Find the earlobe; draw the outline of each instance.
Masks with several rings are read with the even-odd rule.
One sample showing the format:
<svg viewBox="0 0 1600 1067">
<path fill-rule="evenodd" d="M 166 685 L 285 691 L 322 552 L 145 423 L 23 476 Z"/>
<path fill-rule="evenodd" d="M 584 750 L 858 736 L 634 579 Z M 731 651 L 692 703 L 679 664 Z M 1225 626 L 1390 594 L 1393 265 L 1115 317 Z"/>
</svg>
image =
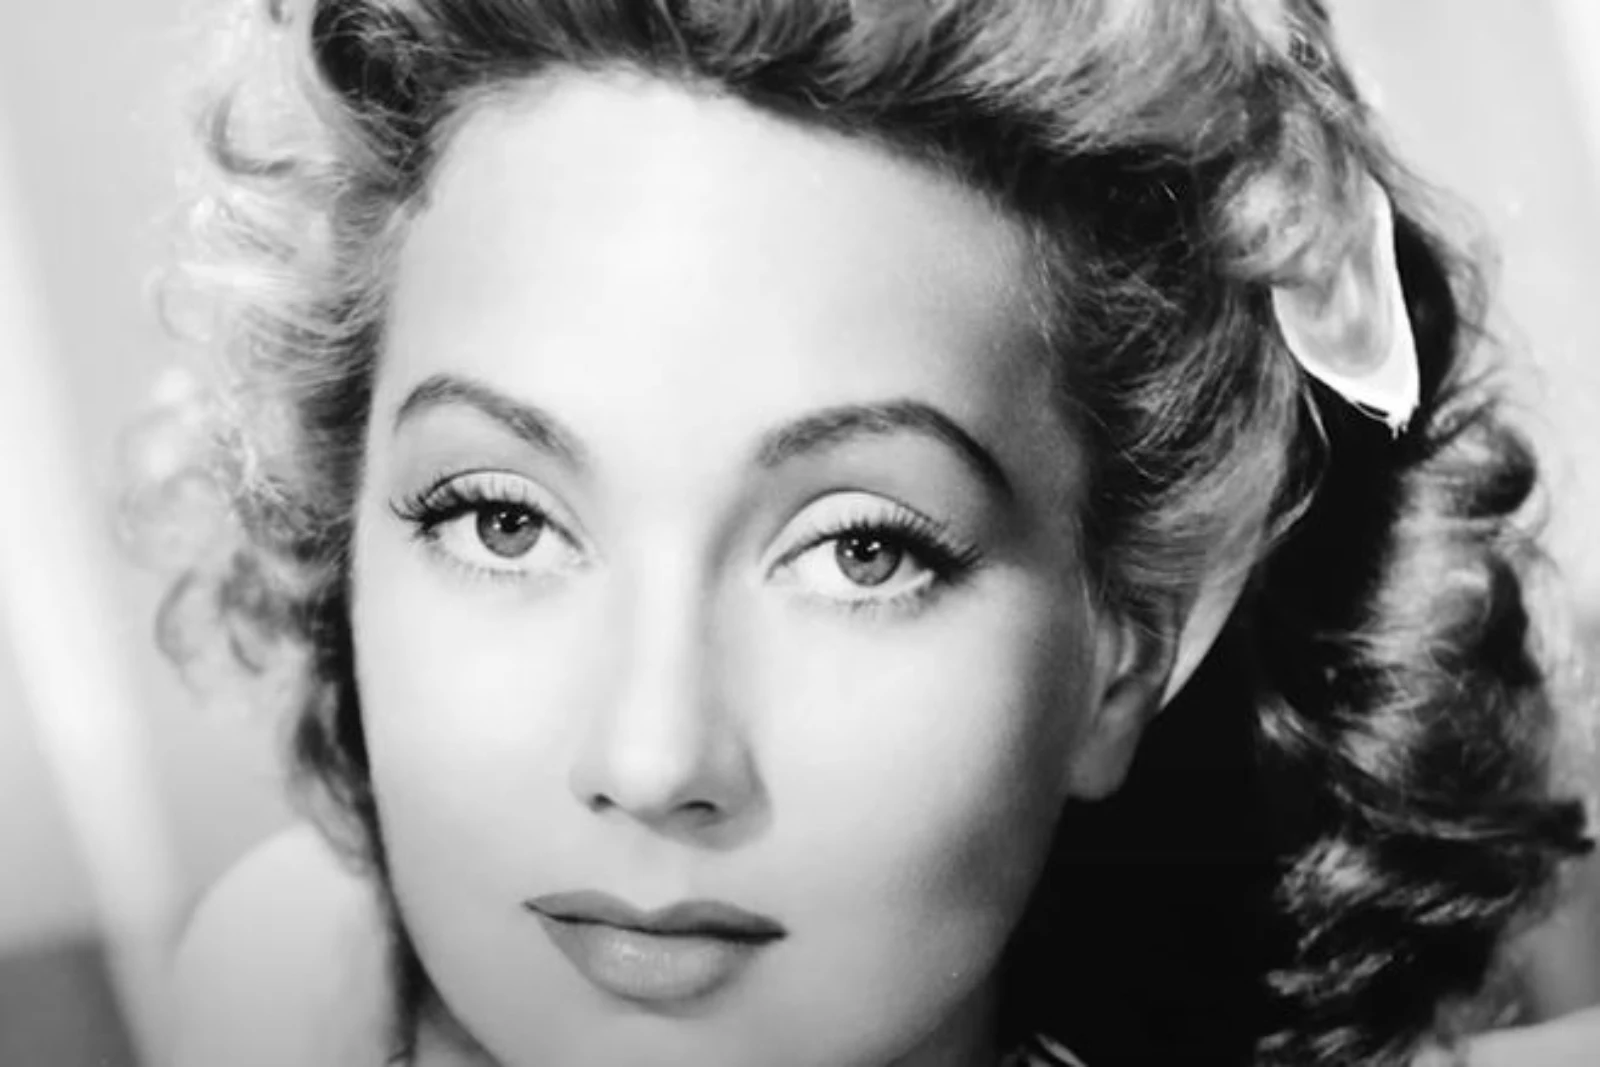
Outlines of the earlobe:
<svg viewBox="0 0 1600 1067">
<path fill-rule="evenodd" d="M 1141 626 L 1128 619 L 1105 619 L 1097 622 L 1095 674 L 1087 721 L 1067 762 L 1066 794 L 1079 800 L 1100 800 L 1117 791 L 1126 777 L 1145 729 L 1164 705 L 1164 695 L 1177 653 L 1176 625 Z"/>
</svg>

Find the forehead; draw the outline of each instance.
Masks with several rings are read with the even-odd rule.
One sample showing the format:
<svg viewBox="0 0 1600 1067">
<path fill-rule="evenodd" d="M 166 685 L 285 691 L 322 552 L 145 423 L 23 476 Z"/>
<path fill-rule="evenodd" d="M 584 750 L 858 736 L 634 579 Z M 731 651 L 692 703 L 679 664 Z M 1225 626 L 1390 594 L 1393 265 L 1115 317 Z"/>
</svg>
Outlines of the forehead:
<svg viewBox="0 0 1600 1067">
<path fill-rule="evenodd" d="M 942 173 L 864 141 L 778 117 L 734 99 L 641 75 L 572 73 L 546 78 L 475 106 L 457 127 L 401 252 L 391 312 L 387 378 L 413 381 L 441 368 L 464 372 L 574 412 L 572 421 L 653 402 L 717 408 L 716 425 L 774 422 L 801 408 L 902 396 L 938 402 L 978 428 L 1002 432 L 1018 417 L 1045 417 L 1049 388 L 1031 300 L 1032 261 L 1024 231 L 978 194 Z"/>
</svg>

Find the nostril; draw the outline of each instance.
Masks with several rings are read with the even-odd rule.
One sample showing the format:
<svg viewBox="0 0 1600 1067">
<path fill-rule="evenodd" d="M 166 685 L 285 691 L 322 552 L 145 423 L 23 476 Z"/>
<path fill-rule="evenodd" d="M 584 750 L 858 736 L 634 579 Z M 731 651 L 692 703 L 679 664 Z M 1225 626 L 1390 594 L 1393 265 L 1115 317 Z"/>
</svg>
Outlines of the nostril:
<svg viewBox="0 0 1600 1067">
<path fill-rule="evenodd" d="M 596 793 L 587 798 L 586 806 L 592 814 L 605 814 L 613 812 L 624 812 L 648 822 L 669 817 L 684 819 L 697 823 L 711 822 L 720 817 L 722 809 L 716 802 L 704 799 L 684 800 L 671 805 L 637 804 L 623 803 L 604 793 Z"/>
<path fill-rule="evenodd" d="M 682 806 L 682 810 L 687 814 L 704 820 L 708 820 L 717 816 L 720 811 L 719 807 L 713 802 L 701 799 L 697 799 L 686 803 Z"/>
</svg>

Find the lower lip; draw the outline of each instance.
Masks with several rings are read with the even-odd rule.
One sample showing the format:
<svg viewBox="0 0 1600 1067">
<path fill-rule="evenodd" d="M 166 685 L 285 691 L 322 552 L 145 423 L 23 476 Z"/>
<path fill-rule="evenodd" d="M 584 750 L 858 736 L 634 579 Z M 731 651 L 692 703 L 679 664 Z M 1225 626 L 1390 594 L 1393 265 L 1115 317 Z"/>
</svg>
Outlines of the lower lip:
<svg viewBox="0 0 1600 1067">
<path fill-rule="evenodd" d="M 680 1003 L 706 997 L 730 983 L 767 942 L 734 940 L 709 936 L 654 934 L 597 923 L 569 922 L 538 915 L 539 920 L 557 947 L 587 980 L 605 992 L 629 1001 L 662 1005 Z"/>
</svg>

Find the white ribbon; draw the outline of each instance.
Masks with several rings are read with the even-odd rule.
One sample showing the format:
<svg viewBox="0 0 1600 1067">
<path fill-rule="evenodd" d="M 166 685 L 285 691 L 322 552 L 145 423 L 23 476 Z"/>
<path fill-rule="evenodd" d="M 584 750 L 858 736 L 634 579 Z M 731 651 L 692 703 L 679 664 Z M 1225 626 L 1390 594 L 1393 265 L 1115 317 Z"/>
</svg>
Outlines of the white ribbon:
<svg viewBox="0 0 1600 1067">
<path fill-rule="evenodd" d="M 1362 411 L 1384 422 L 1397 437 L 1405 429 L 1419 404 L 1420 378 L 1413 328 L 1407 312 L 1396 259 L 1393 208 L 1381 185 L 1369 176 L 1365 192 L 1367 219 L 1345 257 L 1322 280 L 1273 289 L 1272 300 L 1279 329 L 1287 348 L 1302 369 Z M 1185 621 L 1163 703 L 1172 701 L 1207 655 L 1243 591 L 1251 569 L 1247 564 L 1223 567 L 1206 578 Z"/>
<path fill-rule="evenodd" d="M 1275 288 L 1271 296 L 1279 328 L 1289 351 L 1306 372 L 1328 386 L 1356 407 L 1384 421 L 1396 435 L 1403 431 L 1419 403 L 1419 370 L 1413 330 L 1408 317 L 1396 259 L 1393 212 L 1389 198 L 1375 179 L 1366 179 L 1368 209 L 1364 227 L 1346 254 L 1325 279 L 1294 286 Z"/>
</svg>

